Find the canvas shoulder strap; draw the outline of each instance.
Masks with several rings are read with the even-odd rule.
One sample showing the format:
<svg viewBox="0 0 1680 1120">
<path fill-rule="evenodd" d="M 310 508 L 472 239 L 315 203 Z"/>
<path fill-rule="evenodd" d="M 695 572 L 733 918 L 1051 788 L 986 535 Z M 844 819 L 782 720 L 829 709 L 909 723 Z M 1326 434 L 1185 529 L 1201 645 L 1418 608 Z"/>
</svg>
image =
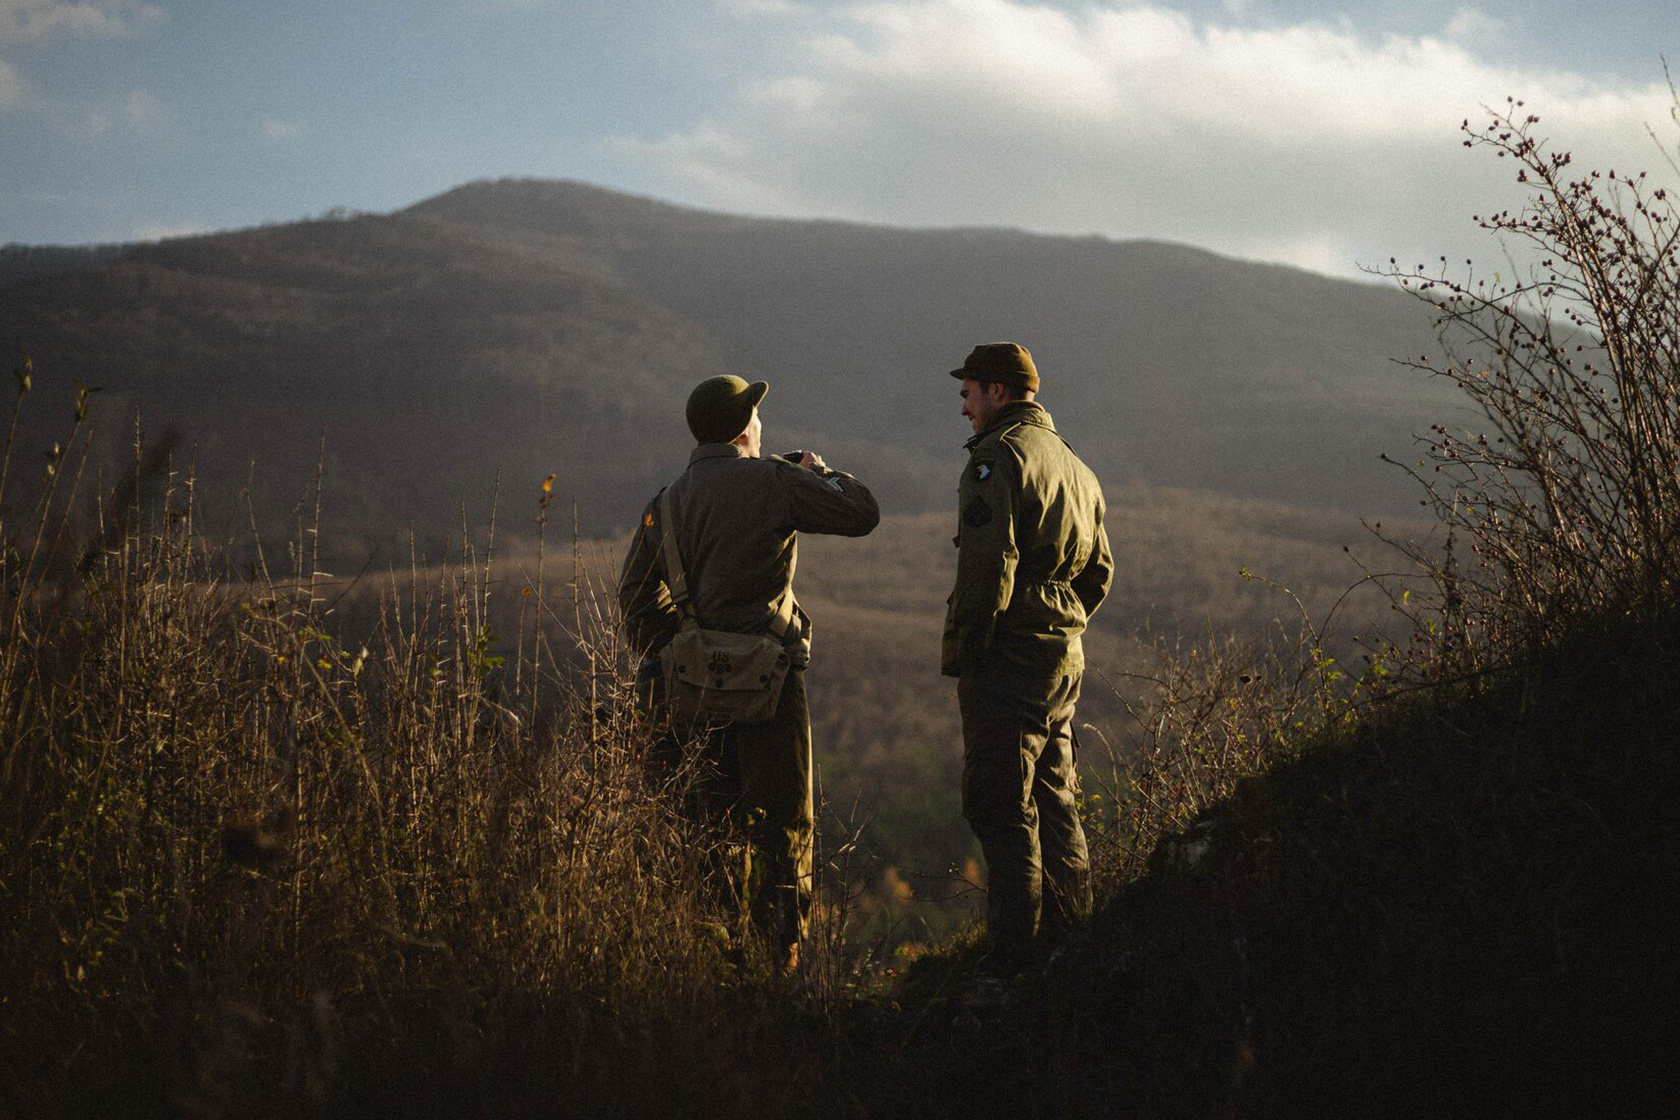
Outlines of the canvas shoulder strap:
<svg viewBox="0 0 1680 1120">
<path fill-rule="evenodd" d="M 662 532 L 662 547 L 667 579 L 673 603 L 682 614 L 682 625 L 684 629 L 698 628 L 698 621 L 693 609 L 687 585 L 686 575 L 676 537 L 676 522 L 671 488 L 667 487 L 660 495 L 660 517 Z M 794 600 L 790 586 L 778 600 L 776 612 L 770 623 L 771 631 L 778 640 L 785 639 L 792 625 Z"/>
<path fill-rule="evenodd" d="M 676 538 L 674 509 L 671 488 L 667 487 L 660 495 L 660 519 L 662 530 L 662 551 L 668 584 L 673 603 L 682 614 L 682 628 L 687 629 L 697 628 L 698 623 L 694 613 L 687 588 L 686 575 Z"/>
</svg>

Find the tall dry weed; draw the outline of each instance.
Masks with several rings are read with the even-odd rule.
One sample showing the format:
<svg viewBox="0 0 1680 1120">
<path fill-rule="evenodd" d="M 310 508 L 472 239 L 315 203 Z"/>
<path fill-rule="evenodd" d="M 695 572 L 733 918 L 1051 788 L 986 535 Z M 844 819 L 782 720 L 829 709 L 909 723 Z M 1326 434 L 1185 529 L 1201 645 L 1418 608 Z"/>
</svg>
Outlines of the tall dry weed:
<svg viewBox="0 0 1680 1120">
<path fill-rule="evenodd" d="M 1083 741 L 1101 746 L 1100 758 L 1086 758 L 1085 811 L 1099 893 L 1107 893 L 1143 875 L 1164 840 L 1183 838 L 1244 781 L 1299 753 L 1307 744 L 1351 727 L 1369 704 L 1383 695 L 1393 658 L 1382 649 L 1351 673 L 1329 651 L 1326 635 L 1336 623 L 1336 609 L 1317 621 L 1288 589 L 1242 569 L 1242 578 L 1274 588 L 1290 604 L 1293 621 L 1279 623 L 1276 637 L 1268 643 L 1212 633 L 1200 641 L 1156 642 L 1152 665 L 1137 672 L 1098 675 L 1120 701 L 1126 718 L 1108 731 L 1088 724 L 1081 727 Z"/>
<path fill-rule="evenodd" d="M 213 1116 L 248 1110 L 338 1109 L 358 1095 L 438 1103 L 437 1092 L 504 1093 L 510 1101 L 633 1113 L 683 1082 L 731 1100 L 774 1098 L 775 1091 L 730 1058 L 775 1016 L 746 1013 L 772 981 L 726 932 L 732 920 L 714 881 L 718 836 L 680 811 L 688 771 L 655 775 L 644 762 L 656 731 L 631 701 L 634 668 L 609 606 L 575 586 L 564 618 L 536 583 L 523 595 L 522 656 L 510 667 L 491 626 L 491 596 L 521 593 L 492 583 L 490 557 L 464 537 L 460 562 L 384 575 L 373 624 L 351 634 L 334 611 L 343 583 L 319 571 L 314 526 L 306 516 L 277 575 L 255 538 L 251 576 L 230 573 L 226 555 L 197 535 L 192 478 L 160 460 L 160 505 L 86 490 L 62 470 L 60 453 L 28 518 L 7 515 L 0 668 L 0 901 L 9 917 L 0 931 L 1 1054 L 15 1106 L 32 1113 L 113 1107 Z M 818 930 L 800 998 L 820 1009 L 841 964 L 833 930 Z M 485 1065 L 516 1060 L 527 1080 L 490 1079 Z"/>
</svg>

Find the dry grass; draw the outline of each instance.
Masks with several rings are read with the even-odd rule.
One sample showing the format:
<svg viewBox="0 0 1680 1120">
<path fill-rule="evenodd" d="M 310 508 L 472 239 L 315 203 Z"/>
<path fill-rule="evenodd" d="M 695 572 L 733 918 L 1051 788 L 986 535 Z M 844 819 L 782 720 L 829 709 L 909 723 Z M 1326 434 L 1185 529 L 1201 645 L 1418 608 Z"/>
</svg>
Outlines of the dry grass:
<svg viewBox="0 0 1680 1120">
<path fill-rule="evenodd" d="M 801 575 L 819 638 L 812 690 L 826 799 L 826 887 L 800 979 L 785 984 L 722 933 L 734 922 L 716 880 L 718 838 L 687 820 L 641 764 L 653 731 L 629 702 L 630 663 L 609 604 L 622 541 L 500 555 L 465 528 L 455 559 L 344 578 L 326 575 L 309 502 L 273 571 L 254 524 L 240 571 L 203 539 L 192 479 L 138 449 L 122 483 L 104 490 L 84 471 L 82 415 L 31 508 L 7 517 L 0 745 L 0 887 L 8 905 L 0 1051 L 19 1110 L 57 1112 L 131 1104 L 140 1111 L 213 1116 L 249 1109 L 328 1111 L 395 1102 L 423 1110 L 472 1097 L 572 1111 L 643 1113 L 702 1086 L 712 1099 L 777 1111 L 840 1043 L 832 1011 L 874 988 L 880 952 L 898 941 L 956 932 L 971 914 L 980 875 L 955 801 L 960 744 L 948 683 L 935 672 L 948 549 L 945 518 L 902 516 L 843 554 L 813 539 Z M 1210 627 L 1254 614 L 1237 567 L 1313 556 L 1309 596 L 1326 586 L 1334 532 L 1235 503 L 1197 521 L 1201 497 L 1132 487 L 1116 497 L 1116 539 L 1129 565 L 1108 622 L 1091 633 L 1087 746 L 1143 732 L 1108 759 L 1086 809 L 1107 875 L 1132 876 L 1151 844 L 1264 760 L 1249 715 L 1188 721 L 1188 690 L 1229 683 L 1204 660 L 1176 661 L 1128 631 L 1153 610 Z M 798 1041 L 773 1077 L 738 1055 L 791 1030 Z M 1217 768 L 1202 752 L 1215 725 L 1229 734 Z M 943 911 L 920 901 L 957 895 Z"/>
<path fill-rule="evenodd" d="M 717 837 L 681 814 L 677 791 L 656 782 L 641 762 L 653 731 L 629 701 L 630 665 L 612 620 L 579 595 L 563 617 L 542 593 L 525 596 L 523 656 L 505 664 L 490 633 L 489 557 L 464 546 L 461 564 L 386 578 L 355 629 L 334 612 L 307 525 L 288 551 L 301 562 L 287 575 L 232 580 L 195 533 L 192 486 L 165 472 L 169 485 L 154 511 L 96 494 L 96 548 L 83 559 L 60 526 L 76 524 L 76 480 L 50 475 L 22 542 L 6 554 L 0 689 L 0 888 L 8 918 L 0 932 L 0 1069 L 18 1115 L 98 1109 L 211 1116 L 248 1111 L 336 1111 L 356 1097 L 447 1111 L 448 1100 L 485 1094 L 569 1112 L 639 1113 L 686 1084 L 736 1102 L 776 1103 L 782 1081 L 765 1082 L 733 1060 L 753 1036 L 801 1008 L 818 1016 L 842 988 L 836 931 L 848 920 L 843 904 L 826 906 L 799 982 L 776 982 L 750 945 L 725 936 L 734 921 L 715 879 Z M 509 1061 L 538 1072 L 506 1082 L 492 1075 Z M 765 1003 L 772 988 L 782 994 L 769 1016 L 739 1012 Z"/>
</svg>

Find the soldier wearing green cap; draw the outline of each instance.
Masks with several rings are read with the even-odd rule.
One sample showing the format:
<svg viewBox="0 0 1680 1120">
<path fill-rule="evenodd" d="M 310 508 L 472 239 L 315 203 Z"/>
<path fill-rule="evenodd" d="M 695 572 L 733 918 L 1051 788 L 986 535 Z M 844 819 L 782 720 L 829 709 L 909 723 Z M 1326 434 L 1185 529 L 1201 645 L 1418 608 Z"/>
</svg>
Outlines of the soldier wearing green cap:
<svg viewBox="0 0 1680 1120">
<path fill-rule="evenodd" d="M 668 751 L 693 738 L 713 772 L 703 791 L 708 814 L 727 821 L 745 840 L 752 868 L 741 886 L 750 896 L 749 916 L 785 969 L 795 967 L 812 899 L 813 806 L 810 720 L 803 675 L 810 661 L 810 620 L 791 598 L 799 532 L 862 536 L 872 531 L 880 519 L 876 500 L 865 486 L 851 475 L 829 469 L 818 454 L 807 451 L 797 457 L 761 457 L 762 427 L 758 407 L 770 386 L 724 375 L 701 382 L 687 399 L 686 418 L 696 443 L 685 472 L 667 488 L 688 600 L 701 628 L 756 635 L 774 634 L 773 624 L 792 617 L 781 637 L 792 666 L 769 722 L 731 724 L 718 731 L 681 729 L 663 743 Z M 683 624 L 663 557 L 662 491 L 645 508 L 622 569 L 618 595 L 629 638 L 643 660 L 639 678 L 651 705 L 659 705 L 658 654 Z"/>
<path fill-rule="evenodd" d="M 988 928 L 991 967 L 1010 974 L 1064 943 L 1085 922 L 1091 905 L 1088 852 L 1077 810 L 1076 738 L 1071 723 L 1084 669 L 1081 634 L 1110 587 L 1114 567 L 1104 524 L 1105 505 L 1099 482 L 1057 432 L 1048 412 L 1035 401 L 1040 376 L 1028 350 L 1012 341 L 977 345 L 951 376 L 962 381 L 963 413 L 975 431 L 959 487 L 958 570 L 946 620 L 941 671 L 957 678 L 964 744 L 963 813 L 982 845 L 988 868 Z"/>
</svg>

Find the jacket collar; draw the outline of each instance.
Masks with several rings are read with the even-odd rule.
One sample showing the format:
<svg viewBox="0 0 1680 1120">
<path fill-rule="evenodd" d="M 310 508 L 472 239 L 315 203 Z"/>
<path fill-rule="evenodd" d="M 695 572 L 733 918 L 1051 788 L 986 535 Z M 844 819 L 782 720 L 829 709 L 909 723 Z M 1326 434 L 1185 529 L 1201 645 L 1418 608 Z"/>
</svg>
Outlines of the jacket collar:
<svg viewBox="0 0 1680 1120">
<path fill-rule="evenodd" d="M 984 438 L 1004 428 L 1022 424 L 1042 427 L 1054 432 L 1055 428 L 1050 414 L 1035 401 L 1013 401 L 999 409 L 986 428 L 965 442 L 965 448 L 971 449 Z"/>
<path fill-rule="evenodd" d="M 689 460 L 690 464 L 706 459 L 719 458 L 747 458 L 746 454 L 738 446 L 728 443 L 700 443 L 691 453 Z"/>
</svg>

